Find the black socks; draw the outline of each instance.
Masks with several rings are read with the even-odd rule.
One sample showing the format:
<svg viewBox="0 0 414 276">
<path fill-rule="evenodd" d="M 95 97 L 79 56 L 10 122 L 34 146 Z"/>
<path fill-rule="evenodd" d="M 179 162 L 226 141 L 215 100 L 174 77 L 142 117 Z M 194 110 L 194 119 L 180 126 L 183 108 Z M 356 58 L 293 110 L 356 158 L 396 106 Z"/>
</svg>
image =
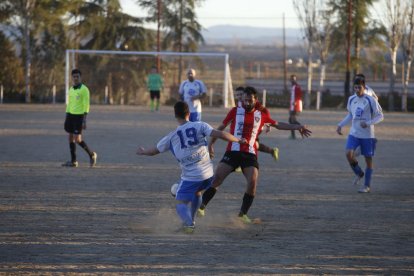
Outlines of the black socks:
<svg viewBox="0 0 414 276">
<path fill-rule="evenodd" d="M 239 215 L 239 216 L 243 216 L 243 215 L 247 214 L 247 213 L 251 206 L 253 202 L 254 198 L 254 196 L 246 193 L 244 195 L 242 204 L 241 209 Z"/>
<path fill-rule="evenodd" d="M 72 163 L 76 162 L 76 144 L 72 142 L 68 145 L 70 146 L 71 160 Z"/>
<path fill-rule="evenodd" d="M 203 193 L 202 198 L 202 203 L 200 207 L 200 209 L 204 210 L 206 206 L 209 202 L 214 196 L 217 190 L 215 188 L 211 187 L 210 187 Z"/>
<path fill-rule="evenodd" d="M 82 142 L 78 143 L 88 154 L 91 158 L 92 154 L 92 153 L 84 141 L 80 141 Z"/>
</svg>

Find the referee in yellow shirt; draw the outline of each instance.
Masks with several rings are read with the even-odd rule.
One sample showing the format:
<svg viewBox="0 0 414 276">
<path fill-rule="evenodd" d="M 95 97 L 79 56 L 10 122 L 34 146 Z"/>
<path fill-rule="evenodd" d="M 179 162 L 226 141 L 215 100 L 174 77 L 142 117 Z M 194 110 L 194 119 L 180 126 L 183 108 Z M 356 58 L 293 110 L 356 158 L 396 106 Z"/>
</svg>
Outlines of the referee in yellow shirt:
<svg viewBox="0 0 414 276">
<path fill-rule="evenodd" d="M 90 166 L 92 167 L 96 165 L 97 158 L 97 154 L 89 149 L 86 143 L 82 139 L 82 130 L 86 128 L 86 118 L 89 111 L 90 102 L 89 99 L 89 89 L 81 81 L 81 71 L 78 69 L 73 69 L 71 73 L 73 84 L 69 91 L 68 101 L 66 107 L 66 118 L 64 126 L 65 131 L 69 134 L 69 143 L 71 156 L 71 160 L 61 165 L 67 167 L 78 167 L 78 162 L 76 156 L 76 143 L 80 145 L 88 154 L 90 158 Z"/>
</svg>

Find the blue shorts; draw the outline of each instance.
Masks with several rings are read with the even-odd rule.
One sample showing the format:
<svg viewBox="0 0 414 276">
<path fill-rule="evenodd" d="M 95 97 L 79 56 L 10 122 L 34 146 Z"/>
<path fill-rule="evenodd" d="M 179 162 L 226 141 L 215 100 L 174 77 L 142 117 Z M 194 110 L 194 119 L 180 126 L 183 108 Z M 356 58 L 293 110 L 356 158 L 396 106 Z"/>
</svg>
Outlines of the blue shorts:
<svg viewBox="0 0 414 276">
<path fill-rule="evenodd" d="M 370 157 L 374 156 L 376 145 L 377 139 L 375 138 L 364 138 L 366 139 L 361 138 L 357 138 L 349 134 L 346 145 L 346 150 L 355 150 L 359 145 L 361 149 L 361 155 L 365 156 L 366 157 Z"/>
<path fill-rule="evenodd" d="M 201 121 L 201 112 L 191 112 L 190 114 L 189 121 L 194 122 Z"/>
<path fill-rule="evenodd" d="M 212 177 L 202 181 L 189 181 L 181 180 L 178 187 L 176 196 L 176 200 L 185 201 L 185 202 L 192 201 L 196 193 L 196 192 L 207 189 L 211 186 L 213 179 L 213 177 Z"/>
</svg>

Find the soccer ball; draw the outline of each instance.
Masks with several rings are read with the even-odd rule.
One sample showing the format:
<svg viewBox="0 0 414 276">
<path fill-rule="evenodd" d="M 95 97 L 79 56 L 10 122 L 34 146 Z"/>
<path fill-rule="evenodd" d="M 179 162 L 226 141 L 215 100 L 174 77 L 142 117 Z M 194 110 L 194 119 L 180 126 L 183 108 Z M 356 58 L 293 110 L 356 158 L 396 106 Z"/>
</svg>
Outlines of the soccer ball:
<svg viewBox="0 0 414 276">
<path fill-rule="evenodd" d="M 179 184 L 178 183 L 174 183 L 171 187 L 171 194 L 174 198 L 175 197 L 178 189 Z"/>
</svg>

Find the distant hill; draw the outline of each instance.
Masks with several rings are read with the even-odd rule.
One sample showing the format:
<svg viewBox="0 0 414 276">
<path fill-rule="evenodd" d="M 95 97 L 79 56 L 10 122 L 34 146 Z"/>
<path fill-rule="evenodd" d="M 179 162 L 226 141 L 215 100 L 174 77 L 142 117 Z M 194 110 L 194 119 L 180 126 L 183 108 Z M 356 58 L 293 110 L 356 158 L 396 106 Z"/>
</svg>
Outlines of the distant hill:
<svg viewBox="0 0 414 276">
<path fill-rule="evenodd" d="M 231 44 L 235 45 L 240 44 L 271 45 L 281 45 L 283 42 L 283 28 L 266 28 L 246 26 L 222 25 L 217 25 L 203 30 L 202 32 L 207 44 Z M 302 35 L 300 29 L 290 28 L 286 28 L 286 45 L 296 45 L 301 43 Z"/>
</svg>

